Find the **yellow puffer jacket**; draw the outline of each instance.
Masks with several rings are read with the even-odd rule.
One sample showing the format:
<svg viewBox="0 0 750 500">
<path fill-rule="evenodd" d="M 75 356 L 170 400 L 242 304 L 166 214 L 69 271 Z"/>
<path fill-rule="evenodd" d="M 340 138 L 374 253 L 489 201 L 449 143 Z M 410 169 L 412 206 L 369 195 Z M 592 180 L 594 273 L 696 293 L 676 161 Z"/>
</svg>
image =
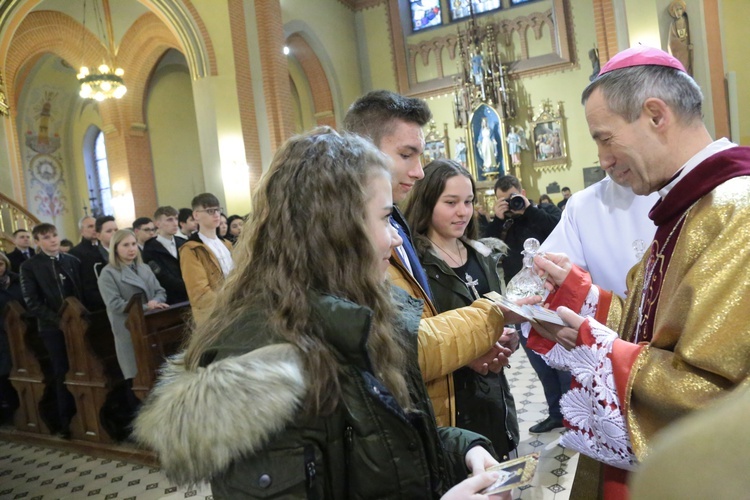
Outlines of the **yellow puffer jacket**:
<svg viewBox="0 0 750 500">
<path fill-rule="evenodd" d="M 215 301 L 216 293 L 225 280 L 218 260 L 212 251 L 197 238 L 191 238 L 179 248 L 181 271 L 191 306 L 195 323 L 199 324 L 205 320 Z M 221 240 L 230 251 L 234 248 L 229 241 Z"/>
<path fill-rule="evenodd" d="M 394 249 L 391 257 L 388 272 L 391 283 L 405 290 L 412 296 L 424 300 L 424 308 L 418 334 L 419 350 L 419 365 L 433 405 L 438 426 L 455 426 L 456 421 L 455 408 L 455 395 L 452 372 L 466 365 L 487 352 L 502 335 L 504 320 L 502 312 L 486 299 L 477 300 L 470 306 L 439 314 L 420 285 L 403 265 Z"/>
</svg>

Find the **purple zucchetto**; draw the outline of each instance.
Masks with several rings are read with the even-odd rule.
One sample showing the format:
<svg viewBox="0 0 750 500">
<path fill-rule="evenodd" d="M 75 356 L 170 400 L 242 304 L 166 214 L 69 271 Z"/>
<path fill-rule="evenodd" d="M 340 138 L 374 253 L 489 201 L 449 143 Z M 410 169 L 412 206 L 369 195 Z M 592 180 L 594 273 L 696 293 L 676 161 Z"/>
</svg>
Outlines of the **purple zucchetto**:
<svg viewBox="0 0 750 500">
<path fill-rule="evenodd" d="M 598 75 L 601 76 L 607 73 L 615 70 L 629 67 L 650 65 L 670 67 L 686 73 L 684 66 L 680 61 L 671 55 L 659 49 L 641 45 L 639 45 L 620 52 L 615 55 L 604 65 Z"/>
</svg>

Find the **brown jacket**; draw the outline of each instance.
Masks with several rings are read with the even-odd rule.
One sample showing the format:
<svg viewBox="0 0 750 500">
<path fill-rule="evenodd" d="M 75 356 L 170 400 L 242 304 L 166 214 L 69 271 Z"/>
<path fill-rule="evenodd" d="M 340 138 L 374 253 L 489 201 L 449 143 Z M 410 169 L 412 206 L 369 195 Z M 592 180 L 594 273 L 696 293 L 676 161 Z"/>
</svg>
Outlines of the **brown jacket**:
<svg viewBox="0 0 750 500">
<path fill-rule="evenodd" d="M 180 267 L 196 324 L 200 324 L 207 316 L 212 307 L 215 300 L 216 293 L 223 283 L 224 277 L 219 261 L 209 247 L 202 243 L 196 233 L 179 248 L 180 259 Z M 231 252 L 233 248 L 231 243 L 226 240 L 221 240 Z"/>
<path fill-rule="evenodd" d="M 452 372 L 466 365 L 487 352 L 501 336 L 503 330 L 504 318 L 501 312 L 489 300 L 483 299 L 475 301 L 472 305 L 439 314 L 422 288 L 405 267 L 394 249 L 391 256 L 388 272 L 391 283 L 407 291 L 411 296 L 425 301 L 418 334 L 419 365 L 433 405 L 438 426 L 455 426 L 456 421 L 455 408 L 455 395 Z"/>
</svg>

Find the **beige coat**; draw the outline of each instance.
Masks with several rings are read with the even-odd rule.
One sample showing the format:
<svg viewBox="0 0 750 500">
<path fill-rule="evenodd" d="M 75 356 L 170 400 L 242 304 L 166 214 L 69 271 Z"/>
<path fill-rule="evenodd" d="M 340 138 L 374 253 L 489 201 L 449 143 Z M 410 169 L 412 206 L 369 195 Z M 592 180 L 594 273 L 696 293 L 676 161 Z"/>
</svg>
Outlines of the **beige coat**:
<svg viewBox="0 0 750 500">
<path fill-rule="evenodd" d="M 224 276 L 219 261 L 211 250 L 195 235 L 179 248 L 181 271 L 191 306 L 195 323 L 199 324 L 205 320 L 215 301 L 216 293 L 224 282 Z M 233 247 L 229 241 L 222 240 L 226 247 L 231 251 Z"/>
</svg>

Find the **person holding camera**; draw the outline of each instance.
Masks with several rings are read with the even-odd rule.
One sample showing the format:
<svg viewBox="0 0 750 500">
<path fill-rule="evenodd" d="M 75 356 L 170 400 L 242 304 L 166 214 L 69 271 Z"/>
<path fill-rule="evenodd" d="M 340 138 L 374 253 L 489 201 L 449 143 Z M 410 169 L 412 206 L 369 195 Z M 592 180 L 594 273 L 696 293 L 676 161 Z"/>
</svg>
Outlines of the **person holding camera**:
<svg viewBox="0 0 750 500">
<path fill-rule="evenodd" d="M 523 246 L 527 238 L 536 238 L 541 243 L 548 237 L 560 220 L 562 212 L 558 207 L 552 204 L 535 205 L 530 202 L 519 180 L 515 176 L 507 175 L 497 179 L 494 188 L 497 200 L 494 206 L 495 218 L 485 226 L 484 236 L 499 238 L 508 245 L 509 250 L 502 263 L 506 284 L 523 268 Z M 526 338 L 520 334 L 521 343 L 530 361 L 542 384 L 549 410 L 549 416 L 544 420 L 530 427 L 529 431 L 533 433 L 544 433 L 563 426 L 563 420 L 560 408 L 560 398 L 570 388 L 571 378 L 570 373 L 550 368 L 538 354 L 526 347 Z"/>
<path fill-rule="evenodd" d="M 526 239 L 535 238 L 542 243 L 552 231 L 560 220 L 562 212 L 556 206 L 549 204 L 535 205 L 530 202 L 519 180 L 510 174 L 499 178 L 496 182 L 494 188 L 497 199 L 494 205 L 494 211 L 495 217 L 485 226 L 483 236 L 499 238 L 509 246 L 509 252 L 502 262 L 504 277 L 506 283 L 523 268 L 523 246 Z"/>
</svg>

